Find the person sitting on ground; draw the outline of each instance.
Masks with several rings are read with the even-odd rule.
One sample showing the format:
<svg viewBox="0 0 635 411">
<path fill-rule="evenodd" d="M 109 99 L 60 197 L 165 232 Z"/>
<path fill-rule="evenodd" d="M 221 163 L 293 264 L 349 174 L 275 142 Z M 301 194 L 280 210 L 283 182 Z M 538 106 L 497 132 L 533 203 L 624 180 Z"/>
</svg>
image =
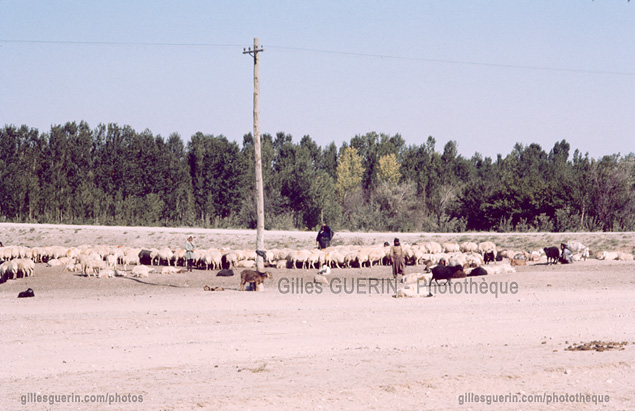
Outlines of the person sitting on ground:
<svg viewBox="0 0 635 411">
<path fill-rule="evenodd" d="M 573 255 L 571 251 L 565 243 L 561 243 L 561 255 L 560 260 L 561 264 L 569 264 L 573 263 Z"/>
</svg>

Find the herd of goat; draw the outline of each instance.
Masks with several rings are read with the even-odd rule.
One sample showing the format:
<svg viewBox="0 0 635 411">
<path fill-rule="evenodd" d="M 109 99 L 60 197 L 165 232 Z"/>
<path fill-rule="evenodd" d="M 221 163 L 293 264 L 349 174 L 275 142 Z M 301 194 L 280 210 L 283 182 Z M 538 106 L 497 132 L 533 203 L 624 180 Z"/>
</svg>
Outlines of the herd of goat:
<svg viewBox="0 0 635 411">
<path fill-rule="evenodd" d="M 87 276 L 110 277 L 129 274 L 138 277 L 147 277 L 150 272 L 165 274 L 184 272 L 186 253 L 184 249 L 162 248 L 134 248 L 123 246 L 99 246 L 85 245 L 76 247 L 64 247 L 60 246 L 38 247 L 9 246 L 0 248 L 0 277 L 4 280 L 33 275 L 35 263 L 44 263 L 50 266 L 62 266 L 68 271 L 81 273 Z M 402 244 L 407 265 L 431 267 L 442 261 L 448 266 L 458 266 L 473 268 L 506 259 L 510 265 L 524 265 L 529 261 L 538 261 L 546 255 L 547 248 L 530 252 L 509 249 L 499 250 L 494 242 L 488 241 L 479 243 L 469 242 L 455 243 L 451 242 L 441 243 L 429 241 L 415 244 Z M 390 264 L 389 253 L 391 248 L 383 244 L 369 246 L 335 246 L 320 250 L 271 249 L 265 252 L 265 266 L 279 268 L 318 269 L 324 266 L 332 268 L 368 267 Z M 210 248 L 194 250 L 194 264 L 198 269 L 212 270 L 242 268 L 249 269 L 256 267 L 256 250 L 227 250 Z M 572 252 L 574 261 L 585 259 L 592 254 L 587 247 L 576 241 L 571 241 L 566 244 Z M 632 254 L 604 251 L 594 254 L 599 260 L 633 260 Z"/>
</svg>

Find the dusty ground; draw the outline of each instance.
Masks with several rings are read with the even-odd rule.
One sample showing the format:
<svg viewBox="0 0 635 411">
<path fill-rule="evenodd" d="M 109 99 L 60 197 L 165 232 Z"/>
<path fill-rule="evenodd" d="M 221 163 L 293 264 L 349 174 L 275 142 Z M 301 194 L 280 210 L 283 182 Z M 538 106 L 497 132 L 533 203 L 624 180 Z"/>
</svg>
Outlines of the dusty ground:
<svg viewBox="0 0 635 411">
<path fill-rule="evenodd" d="M 635 409 L 635 264 L 631 262 L 604 262 L 593 259 L 568 266 L 539 264 L 520 268 L 514 273 L 487 277 L 486 281 L 504 287 L 517 282 L 517 293 L 443 293 L 437 288 L 431 298 L 394 299 L 389 284 L 390 267 L 333 270 L 331 288 L 325 287 L 320 294 L 306 292 L 314 271 L 272 269 L 274 278 L 261 293 L 238 292 L 238 278 L 220 278 L 210 271 L 168 275 L 151 274 L 147 279 L 115 278 L 87 278 L 38 264 L 35 276 L 0 284 L 0 342 L 4 349 L 0 374 L 0 409 L 189 410 L 193 409 L 400 410 L 439 409 Z M 185 229 L 54 227 L 0 224 L 0 240 L 7 244 L 40 245 L 121 244 L 150 247 L 157 245 L 180 246 L 186 234 L 193 234 L 201 246 L 248 247 L 255 237 L 253 232 Z M 530 395 L 543 394 L 595 395 L 609 402 L 587 403 L 498 403 L 466 402 L 470 395 Z M 143 402 L 40 404 L 20 401 L 34 398 L 29 393 L 49 394 L 117 395 Z M 612 250 L 633 251 L 633 233 L 565 236 Z M 557 245 L 563 235 L 496 235 L 498 245 Z M 265 239 L 275 246 L 312 246 L 315 233 L 268 233 Z M 567 346 L 594 340 L 628 342 L 624 350 L 594 351 L 566 351 Z M 338 241 L 368 243 L 390 240 L 395 234 L 338 233 Z M 31 287 L 36 298 L 16 299 L 17 293 Z M 226 291 L 204 292 L 203 285 L 222 286 Z M 494 238 L 491 233 L 447 238 Z M 368 288 L 370 281 L 386 286 L 384 290 Z M 406 241 L 412 241 L 409 235 L 398 235 Z"/>
</svg>

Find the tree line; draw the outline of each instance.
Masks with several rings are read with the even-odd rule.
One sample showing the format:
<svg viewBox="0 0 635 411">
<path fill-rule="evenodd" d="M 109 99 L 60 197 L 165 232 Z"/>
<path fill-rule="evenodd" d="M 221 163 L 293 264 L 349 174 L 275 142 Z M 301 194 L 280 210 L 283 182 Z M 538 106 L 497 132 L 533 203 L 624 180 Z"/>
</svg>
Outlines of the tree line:
<svg viewBox="0 0 635 411">
<path fill-rule="evenodd" d="M 399 133 L 392 136 L 373 132 L 355 136 L 338 147 L 333 142 L 322 148 L 307 135 L 295 143 L 291 135 L 282 133 L 261 136 L 266 229 L 314 229 L 324 220 L 337 230 L 453 232 L 476 231 L 635 231 L 635 155 L 613 155 L 595 159 L 575 150 L 563 139 L 547 152 L 539 144 L 516 144 L 510 154 L 493 159 L 476 153 L 469 159 L 458 154 L 456 142 L 450 141 L 438 153 L 433 136 L 420 145 L 407 145 Z M 224 137 L 197 133 L 185 144 L 176 132 L 166 139 L 147 130 L 138 132 L 128 126 L 100 124 L 93 130 L 84 122 L 52 126 L 49 132 L 41 133 L 34 127 L 6 125 L 0 131 L 0 221 L 75 224 L 228 227 L 256 228 L 256 210 L 254 190 L 254 140 L 251 134 L 244 135 L 242 146 Z"/>
</svg>

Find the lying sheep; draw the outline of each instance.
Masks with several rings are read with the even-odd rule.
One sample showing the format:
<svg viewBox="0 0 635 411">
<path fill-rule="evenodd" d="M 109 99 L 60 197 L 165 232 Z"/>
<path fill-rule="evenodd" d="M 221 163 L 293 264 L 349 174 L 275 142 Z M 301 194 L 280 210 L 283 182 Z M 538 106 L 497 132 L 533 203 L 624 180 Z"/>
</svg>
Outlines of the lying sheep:
<svg viewBox="0 0 635 411">
<path fill-rule="evenodd" d="M 144 265 L 138 265 L 134 267 L 133 268 L 131 272 L 133 277 L 149 277 L 149 273 L 153 270 L 149 267 Z"/>
<path fill-rule="evenodd" d="M 618 257 L 618 253 L 616 252 L 602 251 L 597 254 L 597 259 L 600 260 L 616 260 Z"/>
<path fill-rule="evenodd" d="M 480 266 L 475 268 L 470 270 L 471 271 L 466 271 L 467 276 L 483 276 L 488 274 L 487 270 Z"/>
<path fill-rule="evenodd" d="M 425 285 L 429 284 L 432 281 L 433 275 L 432 273 L 412 273 L 402 277 L 401 282 L 405 284 L 410 284 L 419 283 Z"/>
<path fill-rule="evenodd" d="M 513 266 L 523 266 L 527 265 L 527 260 L 523 258 L 514 258 L 510 260 L 510 265 Z"/>
<path fill-rule="evenodd" d="M 239 260 L 236 265 L 237 268 L 255 268 L 256 266 L 256 262 L 253 260 Z"/>
<path fill-rule="evenodd" d="M 116 271 L 113 269 L 107 268 L 109 269 L 104 269 L 99 271 L 96 276 L 99 278 L 105 278 L 103 277 L 111 278 L 115 276 L 116 275 Z"/>
<path fill-rule="evenodd" d="M 432 296 L 428 287 L 424 287 L 414 284 L 408 284 L 398 289 L 394 297 L 397 298 L 428 297 Z"/>
<path fill-rule="evenodd" d="M 492 274 L 493 275 L 497 274 L 510 273 L 516 272 L 515 268 L 513 267 L 509 264 L 496 264 L 488 266 L 487 270 L 488 274 Z"/>
<path fill-rule="evenodd" d="M 185 271 L 184 269 L 180 269 L 176 267 L 172 266 L 171 266 L 162 267 L 162 268 L 160 272 L 162 274 L 171 274 L 184 273 Z"/>
</svg>

